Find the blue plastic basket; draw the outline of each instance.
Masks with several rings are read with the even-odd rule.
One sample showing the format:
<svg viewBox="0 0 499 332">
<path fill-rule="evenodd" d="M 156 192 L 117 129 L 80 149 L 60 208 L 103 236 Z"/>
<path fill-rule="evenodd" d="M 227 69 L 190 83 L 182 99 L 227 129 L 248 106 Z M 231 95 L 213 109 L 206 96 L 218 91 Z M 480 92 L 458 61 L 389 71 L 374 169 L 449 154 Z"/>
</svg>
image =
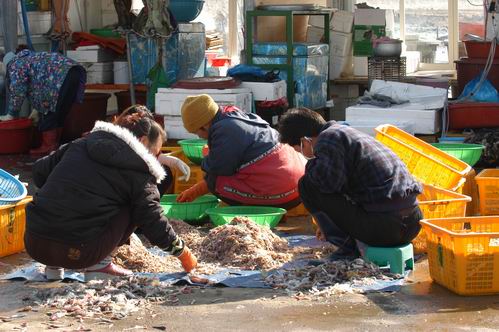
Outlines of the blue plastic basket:
<svg viewBox="0 0 499 332">
<path fill-rule="evenodd" d="M 0 168 L 0 205 L 9 205 L 14 204 L 23 199 L 27 196 L 27 190 L 25 186 L 16 178 L 9 173 Z"/>
</svg>

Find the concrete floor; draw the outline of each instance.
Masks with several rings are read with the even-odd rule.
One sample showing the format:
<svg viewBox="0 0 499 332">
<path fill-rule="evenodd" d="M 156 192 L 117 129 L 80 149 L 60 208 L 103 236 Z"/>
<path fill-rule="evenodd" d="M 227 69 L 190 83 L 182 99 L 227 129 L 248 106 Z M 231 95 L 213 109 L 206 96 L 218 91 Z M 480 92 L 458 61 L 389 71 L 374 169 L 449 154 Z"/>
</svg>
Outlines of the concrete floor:
<svg viewBox="0 0 499 332">
<path fill-rule="evenodd" d="M 155 305 L 150 309 L 138 312 L 124 320 L 114 322 L 114 326 L 111 328 L 85 323 L 84 327 L 96 331 L 146 330 L 159 331 L 153 327 L 164 327 L 166 331 L 270 331 L 420 331 L 432 330 L 445 331 L 499 331 L 499 296 L 463 297 L 455 295 L 430 280 L 426 258 L 417 263 L 415 271 L 399 293 L 350 294 L 338 296 L 327 300 L 299 300 L 276 290 L 215 288 L 195 289 L 193 293 L 179 296 L 180 302 L 176 305 Z M 0 316 L 11 316 L 24 306 L 22 299 L 36 288 L 45 287 L 58 287 L 62 283 L 33 283 L 0 281 Z M 0 331 L 12 331 L 27 322 L 27 331 L 39 331 L 48 329 L 46 311 L 28 312 L 26 317 L 19 318 L 7 323 L 0 323 Z M 30 167 L 32 160 L 28 157 L 0 157 L 0 167 L 15 174 L 20 174 L 23 181 L 30 182 Z M 29 259 L 25 253 L 0 258 L 0 274 L 6 273 L 27 263 Z M 310 223 L 304 220 L 292 219 L 283 224 L 281 228 L 291 231 L 303 228 Z M 67 331 L 79 329 L 80 324 L 62 318 L 61 322 L 68 322 Z M 34 192 L 34 187 L 30 185 L 30 192 Z"/>
</svg>

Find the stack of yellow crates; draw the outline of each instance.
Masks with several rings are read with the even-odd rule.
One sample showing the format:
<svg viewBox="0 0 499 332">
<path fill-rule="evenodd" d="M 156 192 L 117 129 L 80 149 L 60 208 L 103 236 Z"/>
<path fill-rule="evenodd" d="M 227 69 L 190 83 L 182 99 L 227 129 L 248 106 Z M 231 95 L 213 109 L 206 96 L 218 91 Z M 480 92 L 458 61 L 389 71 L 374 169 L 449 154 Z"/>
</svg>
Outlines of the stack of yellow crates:
<svg viewBox="0 0 499 332">
<path fill-rule="evenodd" d="M 499 260 L 499 217 L 466 217 L 467 204 L 475 210 L 476 202 L 472 202 L 470 197 L 462 194 L 463 190 L 476 198 L 475 179 L 478 186 L 480 201 L 480 211 L 481 215 L 492 214 L 499 214 L 499 170 L 486 170 L 475 177 L 475 172 L 469 165 L 449 155 L 403 131 L 391 125 L 384 125 L 376 128 L 378 140 L 393 150 L 403 161 L 414 176 L 424 184 L 424 192 L 419 196 L 420 207 L 424 216 L 422 233 L 414 240 L 415 248 L 421 251 L 427 251 L 430 271 L 430 275 L 434 281 L 461 295 L 495 294 L 499 292 L 499 271 L 495 265 Z"/>
</svg>

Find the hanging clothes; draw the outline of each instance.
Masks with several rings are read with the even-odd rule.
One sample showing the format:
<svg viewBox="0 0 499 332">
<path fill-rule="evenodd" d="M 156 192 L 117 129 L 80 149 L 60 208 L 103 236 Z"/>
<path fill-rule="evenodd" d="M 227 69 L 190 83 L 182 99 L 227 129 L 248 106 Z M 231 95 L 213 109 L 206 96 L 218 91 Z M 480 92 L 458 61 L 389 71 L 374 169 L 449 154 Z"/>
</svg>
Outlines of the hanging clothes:
<svg viewBox="0 0 499 332">
<path fill-rule="evenodd" d="M 70 36 L 72 32 L 70 28 L 68 15 L 70 6 L 70 0 L 52 0 L 53 6 L 52 10 L 55 18 L 54 23 L 51 29 L 51 40 L 65 40 Z"/>
<path fill-rule="evenodd" d="M 3 31 L 4 41 L 5 54 L 9 52 L 15 52 L 18 45 L 18 38 L 17 34 L 18 20 L 17 10 L 18 0 L 0 0 L 0 30 Z"/>
<path fill-rule="evenodd" d="M 113 0 L 114 2 L 115 9 L 118 15 L 118 26 L 124 29 L 127 30 L 131 29 L 136 18 L 136 17 L 131 11 L 132 4 L 132 0 Z"/>
<path fill-rule="evenodd" d="M 175 28 L 168 8 L 169 0 L 143 0 L 144 7 L 137 18 L 134 25 L 134 30 L 140 34 L 148 36 L 153 36 L 170 37 Z"/>
</svg>

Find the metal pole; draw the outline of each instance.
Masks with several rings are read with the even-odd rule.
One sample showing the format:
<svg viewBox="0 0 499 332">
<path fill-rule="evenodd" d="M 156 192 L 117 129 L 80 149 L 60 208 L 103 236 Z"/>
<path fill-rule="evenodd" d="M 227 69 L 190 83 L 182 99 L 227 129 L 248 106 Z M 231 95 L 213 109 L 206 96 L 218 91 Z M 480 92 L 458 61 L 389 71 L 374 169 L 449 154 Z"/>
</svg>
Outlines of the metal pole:
<svg viewBox="0 0 499 332">
<path fill-rule="evenodd" d="M 131 105 L 135 105 L 136 103 L 135 90 L 133 81 L 132 60 L 131 53 L 130 36 L 131 32 L 127 32 L 126 34 L 126 38 L 127 46 L 126 44 L 127 50 L 127 56 L 129 79 L 129 83 L 130 95 Z"/>
</svg>

